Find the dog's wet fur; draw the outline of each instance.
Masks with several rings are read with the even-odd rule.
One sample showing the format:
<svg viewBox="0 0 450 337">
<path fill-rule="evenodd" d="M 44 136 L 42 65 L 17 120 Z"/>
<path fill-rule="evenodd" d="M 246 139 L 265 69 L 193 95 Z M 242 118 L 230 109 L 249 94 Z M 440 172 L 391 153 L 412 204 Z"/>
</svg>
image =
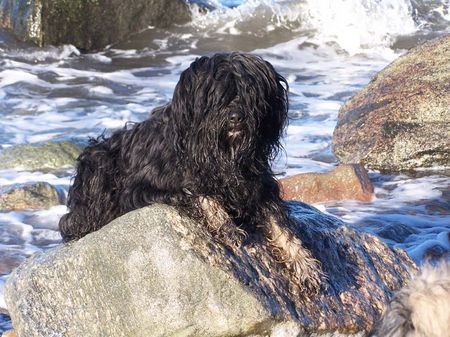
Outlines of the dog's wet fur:
<svg viewBox="0 0 450 337">
<path fill-rule="evenodd" d="M 239 246 L 244 238 L 260 232 L 282 254 L 281 259 L 305 292 L 317 292 L 320 287 L 321 275 L 319 264 L 286 225 L 290 220 L 270 164 L 282 148 L 279 140 L 288 121 L 288 83 L 268 62 L 257 56 L 240 53 L 230 53 L 198 58 L 182 73 L 170 103 L 154 110 L 148 120 L 127 126 L 108 137 L 93 138 L 78 159 L 76 174 L 68 196 L 69 213 L 62 217 L 59 226 L 64 241 L 76 240 L 104 226 L 114 219 L 130 211 L 155 203 L 174 205 L 183 213 L 194 218 L 203 220 L 210 230 L 226 244 Z"/>
</svg>

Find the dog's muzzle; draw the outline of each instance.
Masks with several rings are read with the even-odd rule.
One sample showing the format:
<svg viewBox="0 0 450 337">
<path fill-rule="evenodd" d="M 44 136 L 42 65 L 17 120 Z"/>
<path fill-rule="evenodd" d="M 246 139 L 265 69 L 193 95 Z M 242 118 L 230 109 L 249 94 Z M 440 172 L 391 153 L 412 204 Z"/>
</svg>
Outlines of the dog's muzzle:
<svg viewBox="0 0 450 337">
<path fill-rule="evenodd" d="M 235 139 L 236 138 L 242 133 L 241 124 L 243 120 L 243 115 L 237 112 L 234 112 L 230 115 L 229 119 L 228 128 L 229 128 L 228 135 L 231 139 Z"/>
</svg>

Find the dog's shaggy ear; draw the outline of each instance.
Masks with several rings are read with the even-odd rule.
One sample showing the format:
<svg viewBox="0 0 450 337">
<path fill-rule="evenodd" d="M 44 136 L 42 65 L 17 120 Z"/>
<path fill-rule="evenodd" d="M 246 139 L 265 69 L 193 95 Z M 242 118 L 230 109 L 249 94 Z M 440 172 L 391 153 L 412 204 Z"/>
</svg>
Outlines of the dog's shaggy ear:
<svg viewBox="0 0 450 337">
<path fill-rule="evenodd" d="M 210 59 L 205 56 L 198 59 L 191 64 L 189 68 L 185 70 L 181 73 L 180 78 L 175 88 L 171 104 L 173 111 L 181 113 L 182 114 L 175 113 L 172 117 L 176 118 L 181 117 L 192 117 L 195 106 L 196 96 L 199 84 L 199 78 L 201 69 Z M 191 123 L 191 120 L 185 120 L 185 122 Z"/>
<path fill-rule="evenodd" d="M 204 56 L 194 61 L 186 70 L 181 73 L 180 78 L 175 88 L 171 103 L 167 107 L 167 115 L 169 116 L 172 127 L 171 132 L 173 137 L 175 149 L 180 157 L 184 154 L 188 145 L 186 141 L 192 138 L 196 131 L 195 129 L 198 123 L 196 119 L 201 118 L 203 108 L 199 107 L 199 103 L 206 100 L 206 97 L 198 97 L 204 94 L 199 90 L 203 84 L 201 79 L 203 70 L 209 61 L 209 57 Z"/>
</svg>

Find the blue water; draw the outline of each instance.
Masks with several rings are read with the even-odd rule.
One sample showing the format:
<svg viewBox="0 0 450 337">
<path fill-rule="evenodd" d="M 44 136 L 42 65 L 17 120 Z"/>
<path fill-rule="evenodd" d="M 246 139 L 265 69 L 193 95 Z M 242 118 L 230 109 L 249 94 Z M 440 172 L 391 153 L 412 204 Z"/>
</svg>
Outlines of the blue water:
<svg viewBox="0 0 450 337">
<path fill-rule="evenodd" d="M 245 0 L 188 0 L 187 2 L 190 4 L 197 4 L 201 6 L 206 8 L 215 9 L 218 7 L 222 6 L 230 8 L 234 8 L 246 2 Z"/>
<path fill-rule="evenodd" d="M 236 7 L 240 5 L 246 1 L 240 0 L 221 0 L 220 3 L 224 6 L 231 8 Z"/>
</svg>

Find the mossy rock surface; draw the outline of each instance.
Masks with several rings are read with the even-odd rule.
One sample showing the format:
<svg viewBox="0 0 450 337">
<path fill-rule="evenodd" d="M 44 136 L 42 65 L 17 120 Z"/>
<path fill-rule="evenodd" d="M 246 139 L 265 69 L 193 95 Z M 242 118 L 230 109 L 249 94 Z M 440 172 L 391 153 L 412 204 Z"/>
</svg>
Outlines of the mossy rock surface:
<svg viewBox="0 0 450 337">
<path fill-rule="evenodd" d="M 71 44 L 82 50 L 98 50 L 110 44 L 121 41 L 132 33 L 136 33 L 151 26 L 162 27 L 167 27 L 174 24 L 182 24 L 190 21 L 191 15 L 188 5 L 182 0 L 135 0 L 131 1 L 115 0 L 0 0 L 0 28 L 11 30 L 19 39 L 36 43 L 40 46 L 49 45 Z"/>
<path fill-rule="evenodd" d="M 353 97 L 341 108 L 333 137 L 333 149 L 335 154 L 342 163 L 361 163 L 370 168 L 386 171 L 410 170 L 435 167 L 446 168 L 450 167 L 450 34 L 430 41 L 412 50 L 395 61 L 375 76 L 370 83 Z"/>
<path fill-rule="evenodd" d="M 58 170 L 74 166 L 77 158 L 81 152 L 83 147 L 82 146 L 69 141 L 55 142 L 50 141 L 36 144 L 22 144 L 10 147 L 0 151 L 0 169 L 14 169 L 34 171 L 42 171 L 44 172 Z"/>
</svg>

